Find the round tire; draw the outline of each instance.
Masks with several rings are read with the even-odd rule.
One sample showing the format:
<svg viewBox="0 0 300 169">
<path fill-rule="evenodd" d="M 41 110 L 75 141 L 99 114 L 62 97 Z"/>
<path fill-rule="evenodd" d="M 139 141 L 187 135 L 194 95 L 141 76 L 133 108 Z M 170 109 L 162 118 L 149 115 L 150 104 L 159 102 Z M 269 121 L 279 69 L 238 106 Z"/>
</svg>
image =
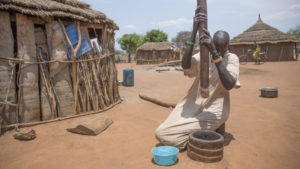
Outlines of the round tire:
<svg viewBox="0 0 300 169">
<path fill-rule="evenodd" d="M 189 143 L 188 142 L 187 147 L 188 151 L 191 151 L 197 154 L 207 157 L 211 157 L 222 156 L 223 154 L 223 148 L 211 150 L 212 149 L 202 149 L 195 146 Z"/>
<path fill-rule="evenodd" d="M 204 130 L 200 130 L 194 132 L 190 134 L 189 140 L 187 146 L 187 153 L 188 155 L 191 159 L 203 162 L 209 163 L 221 161 L 223 157 L 223 153 L 224 139 L 222 135 L 218 133 L 213 131 Z"/>
<path fill-rule="evenodd" d="M 187 151 L 187 155 L 193 160 L 199 161 L 207 163 L 211 163 L 221 161 L 223 158 L 223 156 L 219 156 L 211 157 L 202 156 L 192 151 Z"/>
<path fill-rule="evenodd" d="M 207 149 L 212 150 L 219 149 L 223 148 L 224 144 L 224 137 L 220 134 L 216 132 L 212 131 L 204 130 L 199 130 L 201 131 L 197 131 L 190 134 L 189 139 L 189 143 L 200 149 Z"/>
<path fill-rule="evenodd" d="M 260 89 L 261 93 L 261 97 L 270 98 L 277 98 L 278 96 L 278 88 L 277 88 L 265 87 L 267 88 L 262 88 Z"/>
</svg>

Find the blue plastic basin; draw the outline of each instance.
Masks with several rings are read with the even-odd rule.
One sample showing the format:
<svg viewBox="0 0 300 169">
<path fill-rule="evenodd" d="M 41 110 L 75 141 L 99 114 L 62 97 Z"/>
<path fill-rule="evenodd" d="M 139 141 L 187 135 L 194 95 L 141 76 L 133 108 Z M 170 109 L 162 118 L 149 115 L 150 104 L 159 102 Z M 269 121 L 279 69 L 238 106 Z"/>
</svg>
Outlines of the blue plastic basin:
<svg viewBox="0 0 300 169">
<path fill-rule="evenodd" d="M 153 148 L 152 151 L 154 161 L 156 164 L 166 166 L 175 164 L 177 160 L 177 155 L 179 151 L 176 147 L 168 146 L 158 146 L 160 147 Z"/>
</svg>

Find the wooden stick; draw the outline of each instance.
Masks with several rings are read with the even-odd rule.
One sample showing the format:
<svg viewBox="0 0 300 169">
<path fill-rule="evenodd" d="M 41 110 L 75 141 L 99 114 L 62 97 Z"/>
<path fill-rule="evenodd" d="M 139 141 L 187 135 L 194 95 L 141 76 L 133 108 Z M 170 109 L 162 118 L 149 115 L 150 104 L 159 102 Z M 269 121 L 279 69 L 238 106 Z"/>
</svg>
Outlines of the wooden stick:
<svg viewBox="0 0 300 169">
<path fill-rule="evenodd" d="M 107 87 L 106 76 L 107 78 L 106 74 L 107 60 L 107 59 L 106 57 L 103 61 L 102 59 L 102 66 L 100 78 L 101 78 L 103 91 L 104 95 L 104 100 L 107 106 L 108 105 L 110 104 L 110 100 L 108 96 Z"/>
<path fill-rule="evenodd" d="M 79 102 L 81 109 L 80 108 L 81 112 L 86 112 L 86 111 L 85 107 L 86 109 L 85 104 L 85 100 L 82 93 L 81 89 L 79 86 L 78 91 L 78 96 L 82 99 L 79 99 Z M 78 85 L 80 86 L 80 84 Z"/>
<path fill-rule="evenodd" d="M 1 105 L 7 105 L 15 107 L 18 107 L 18 104 L 16 104 L 5 102 L 0 102 Z"/>
<path fill-rule="evenodd" d="M 56 113 L 57 115 L 56 108 L 56 102 L 55 97 L 51 83 L 52 82 L 48 82 L 47 79 L 50 81 L 50 79 L 48 75 L 46 79 L 46 73 L 45 75 L 44 69 L 42 64 L 39 64 L 41 72 L 44 82 L 47 92 L 49 101 L 50 101 L 51 108 L 52 112 L 51 110 L 52 119 L 55 118 L 56 118 Z M 37 55 L 39 60 L 41 60 L 41 53 L 40 53 Z M 49 76 L 49 73 L 48 74 Z"/>
<path fill-rule="evenodd" d="M 23 69 L 24 65 L 25 64 L 21 63 L 20 62 L 19 67 L 16 83 L 17 83 L 18 90 L 19 88 L 18 92 L 18 96 L 17 103 L 18 101 L 17 105 L 18 105 L 16 112 L 16 122 L 19 123 L 20 108 L 20 104 L 22 99 L 22 97 L 21 93 L 23 88 L 20 88 L 20 84 L 18 83 L 20 83 L 23 72 Z"/>
<path fill-rule="evenodd" d="M 170 68 L 160 68 L 155 70 L 160 73 L 161 72 L 166 71 L 170 71 Z"/>
<path fill-rule="evenodd" d="M 66 32 L 65 27 L 60 19 L 58 21 L 63 32 L 65 39 L 68 43 L 72 52 L 72 56 L 73 56 L 74 50 L 73 46 L 69 38 L 68 37 L 67 33 Z"/>
<path fill-rule="evenodd" d="M 77 96 L 78 92 L 76 91 L 78 91 L 77 78 L 77 69 L 76 62 L 72 64 L 72 77 L 74 78 L 73 81 L 74 98 L 75 100 L 74 99 L 75 104 L 74 109 L 74 114 L 76 114 L 77 113 L 76 109 L 78 108 L 78 103 L 77 99 L 78 100 Z M 77 30 L 78 42 L 76 47 L 74 51 L 74 53 L 72 53 L 72 60 L 75 61 L 76 61 L 76 56 L 81 46 L 81 37 L 80 22 L 78 22 L 76 23 L 77 27 Z"/>
<path fill-rule="evenodd" d="M 9 84 L 8 87 L 5 99 L 5 101 L 7 101 L 9 93 L 10 93 L 11 85 L 12 81 L 14 77 L 13 74 L 14 76 L 15 67 L 15 63 L 11 63 L 13 64 L 11 73 L 10 78 Z"/>
<path fill-rule="evenodd" d="M 108 75 L 109 81 L 108 85 L 109 97 L 112 103 L 114 101 L 113 92 L 113 77 L 114 79 L 113 65 L 112 58 L 109 58 L 108 61 Z"/>
<path fill-rule="evenodd" d="M 295 43 L 295 47 L 296 53 L 295 51 L 296 56 L 295 60 L 297 61 L 298 60 L 299 52 L 298 48 L 297 47 L 297 43 Z"/>
<path fill-rule="evenodd" d="M 25 127 L 29 127 L 37 125 L 50 123 L 60 121 L 74 118 L 84 116 L 95 114 L 97 114 L 108 110 L 112 108 L 118 104 L 122 102 L 122 100 L 119 100 L 119 101 L 101 110 L 88 112 L 86 113 L 79 114 L 71 116 L 59 118 L 45 121 L 32 122 L 28 123 L 14 124 L 10 125 L 2 126 L 2 129 L 7 130 L 15 129 L 17 125 L 20 128 Z"/>
<path fill-rule="evenodd" d="M 281 61 L 281 59 L 283 51 L 283 47 L 281 47 L 281 50 L 280 55 L 278 61 Z"/>
<path fill-rule="evenodd" d="M 162 67 L 168 65 L 172 65 L 181 64 L 182 61 L 180 60 L 172 60 L 174 61 L 170 61 L 156 65 L 159 67 Z"/>
<path fill-rule="evenodd" d="M 199 44 L 200 46 L 200 77 L 201 95 L 204 99 L 205 98 L 209 97 L 209 52 L 206 46 L 204 45 Z M 199 12 L 201 12 L 207 15 L 207 4 L 206 0 L 197 0 L 197 4 L 200 8 Z M 206 33 L 202 30 L 206 29 L 207 31 L 207 22 L 200 22 L 199 31 L 199 39 Z"/>
<path fill-rule="evenodd" d="M 98 97 L 98 98 L 100 102 L 100 108 L 103 108 L 104 106 L 103 95 L 102 97 L 100 86 L 99 80 L 97 76 L 97 72 L 96 72 L 97 70 L 94 62 L 92 62 L 91 65 L 93 77 L 95 83 L 95 87 Z M 88 52 L 87 55 L 89 58 L 93 58 L 92 57 Z"/>
<path fill-rule="evenodd" d="M 59 21 L 59 25 L 60 23 L 61 28 L 63 31 L 65 38 L 69 45 L 71 49 L 72 53 L 72 61 L 76 61 L 76 57 L 77 53 L 81 46 L 81 35 L 80 26 L 80 22 L 77 22 L 76 24 L 77 28 L 78 42 L 76 47 L 74 51 L 74 49 L 72 44 L 67 34 L 64 26 L 60 19 Z M 77 75 L 76 62 L 73 62 L 72 65 L 72 76 L 73 86 L 74 100 L 75 104 L 74 109 L 74 114 L 77 114 L 77 110 L 76 112 L 78 106 L 77 99 L 77 92 L 78 88 L 77 83 Z"/>
<path fill-rule="evenodd" d="M 87 86 L 88 88 L 87 87 L 90 97 L 90 102 L 91 100 L 93 110 L 97 110 L 98 108 L 97 98 L 94 98 L 93 84 L 92 86 L 91 81 L 92 83 L 92 77 L 90 71 L 91 71 L 90 69 L 90 65 L 87 64 L 89 63 L 83 63 L 84 67 L 83 71 L 86 81 Z"/>
<path fill-rule="evenodd" d="M 85 93 L 87 94 L 87 98 L 88 104 L 90 100 L 91 102 L 92 109 L 95 109 L 95 107 L 93 99 L 92 91 L 90 86 L 88 82 L 89 82 L 87 75 L 87 72 L 90 70 L 88 70 L 86 65 L 84 63 L 80 63 L 80 67 L 81 65 L 80 69 L 82 76 L 86 92 Z M 88 108 L 87 110 L 89 110 Z"/>
<path fill-rule="evenodd" d="M 112 91 L 114 102 L 115 102 L 119 99 L 118 82 L 117 77 L 118 77 L 117 73 L 117 69 L 115 63 L 115 56 L 113 55 L 110 57 L 111 61 L 111 67 L 112 75 L 109 77 L 112 79 L 113 85 Z M 112 34 L 109 34 L 108 38 L 109 44 L 109 53 L 111 52 L 115 52 L 114 45 L 115 47 L 114 38 L 114 33 L 110 33 Z"/>
<path fill-rule="evenodd" d="M 176 104 L 172 103 L 168 103 L 157 99 L 156 98 L 152 98 L 145 95 L 139 94 L 139 96 L 140 98 L 145 100 L 148 101 L 149 101 L 156 104 L 167 108 L 172 107 L 172 108 L 176 107 Z"/>
<path fill-rule="evenodd" d="M 54 60 L 47 61 L 33 62 L 25 62 L 24 59 L 20 59 L 16 60 L 12 59 L 5 59 L 2 57 L 0 57 L 1 62 L 2 61 L 9 62 L 14 61 L 12 62 L 17 62 L 25 64 L 44 64 L 57 63 L 55 62 L 59 63 L 63 63 L 67 64 L 70 63 L 74 63 L 87 62 L 101 60 L 107 57 L 109 57 L 115 54 L 113 53 L 109 53 L 111 54 L 104 55 L 101 57 L 89 59 L 70 61 Z"/>
</svg>

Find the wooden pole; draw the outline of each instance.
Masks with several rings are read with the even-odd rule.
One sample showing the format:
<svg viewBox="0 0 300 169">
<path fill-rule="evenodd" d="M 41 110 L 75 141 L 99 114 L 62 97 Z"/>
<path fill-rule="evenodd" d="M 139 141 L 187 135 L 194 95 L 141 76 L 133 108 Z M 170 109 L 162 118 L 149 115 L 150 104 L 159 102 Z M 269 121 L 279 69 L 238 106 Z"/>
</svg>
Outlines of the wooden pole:
<svg viewBox="0 0 300 169">
<path fill-rule="evenodd" d="M 295 43 L 295 61 L 299 60 L 298 59 L 299 52 L 297 48 L 297 43 Z"/>
<path fill-rule="evenodd" d="M 15 64 L 13 61 L 11 68 L 12 66 L 11 76 L 10 74 L 10 79 L 7 91 L 5 99 L 6 102 L 8 99 L 8 98 L 10 91 L 12 82 L 14 79 L 14 75 L 13 77 L 15 70 Z"/>
<path fill-rule="evenodd" d="M 200 46 L 200 82 L 201 90 L 200 88 L 201 96 L 204 98 L 208 98 L 209 96 L 209 52 L 206 46 L 204 45 L 199 44 Z M 200 8 L 199 12 L 201 12 L 207 15 L 207 1 L 205 0 L 197 0 L 197 8 Z M 205 34 L 204 29 L 207 30 L 207 22 L 201 22 L 199 28 L 199 39 Z"/>
<path fill-rule="evenodd" d="M 39 64 L 42 77 L 43 80 L 45 85 L 48 96 L 50 107 L 51 105 L 51 117 L 52 119 L 56 118 L 57 113 L 56 110 L 56 105 L 55 94 L 52 87 L 53 86 L 50 81 L 49 74 L 48 70 L 47 73 L 47 78 L 46 76 L 46 72 L 45 74 L 44 67 L 46 65 Z M 38 59 L 41 60 L 41 54 L 40 51 L 37 55 Z"/>
<path fill-rule="evenodd" d="M 145 95 L 139 94 L 139 97 L 144 100 L 149 101 L 156 104 L 167 108 L 172 107 L 172 108 L 176 107 L 176 104 L 172 103 L 168 103 L 157 99 L 155 98 L 149 97 Z"/>
<path fill-rule="evenodd" d="M 68 43 L 70 47 L 72 52 L 72 56 L 71 60 L 74 61 L 76 61 L 76 57 L 77 53 L 79 50 L 81 46 L 81 35 L 80 26 L 80 22 L 76 22 L 77 30 L 78 42 L 76 48 L 74 49 L 72 44 L 67 34 L 64 26 L 61 20 L 59 20 L 59 25 L 60 23 L 61 28 L 63 31 L 65 38 Z M 77 100 L 77 69 L 76 62 L 73 62 L 72 65 L 72 78 L 73 86 L 74 100 L 75 104 L 74 109 L 74 114 L 78 113 L 77 112 L 77 105 L 78 107 Z"/>
<path fill-rule="evenodd" d="M 282 56 L 283 51 L 283 47 L 281 47 L 281 50 L 280 55 L 278 61 L 280 61 Z"/>
<path fill-rule="evenodd" d="M 59 118 L 45 121 L 30 122 L 28 123 L 14 124 L 3 126 L 2 125 L 2 129 L 7 130 L 15 129 L 17 127 L 21 128 L 24 127 L 29 127 L 37 125 L 49 123 L 65 120 L 74 118 L 84 116 L 100 113 L 108 110 L 112 108 L 118 104 L 122 102 L 122 100 L 117 101 L 119 102 L 114 103 L 111 105 L 101 110 L 88 112 L 86 113 L 79 114 L 71 116 Z"/>
<path fill-rule="evenodd" d="M 102 109 L 104 107 L 104 103 L 102 94 L 101 92 L 99 80 L 97 74 L 97 70 L 94 62 L 91 62 L 91 65 L 93 78 L 95 82 L 95 87 L 98 97 L 98 98 L 100 102 L 100 108 Z M 87 56 L 90 58 L 92 58 L 92 57 L 88 52 Z"/>
</svg>

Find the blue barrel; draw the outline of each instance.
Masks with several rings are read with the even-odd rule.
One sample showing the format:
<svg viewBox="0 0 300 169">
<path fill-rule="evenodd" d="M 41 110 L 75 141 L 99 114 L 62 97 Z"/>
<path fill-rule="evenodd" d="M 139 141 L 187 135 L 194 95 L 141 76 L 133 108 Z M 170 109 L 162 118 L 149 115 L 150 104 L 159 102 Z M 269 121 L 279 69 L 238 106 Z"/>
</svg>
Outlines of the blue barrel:
<svg viewBox="0 0 300 169">
<path fill-rule="evenodd" d="M 134 70 L 129 68 L 128 69 L 124 69 L 123 72 L 123 85 L 126 86 L 134 86 Z"/>
</svg>

